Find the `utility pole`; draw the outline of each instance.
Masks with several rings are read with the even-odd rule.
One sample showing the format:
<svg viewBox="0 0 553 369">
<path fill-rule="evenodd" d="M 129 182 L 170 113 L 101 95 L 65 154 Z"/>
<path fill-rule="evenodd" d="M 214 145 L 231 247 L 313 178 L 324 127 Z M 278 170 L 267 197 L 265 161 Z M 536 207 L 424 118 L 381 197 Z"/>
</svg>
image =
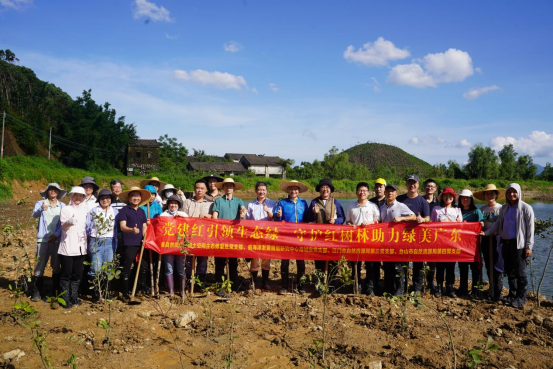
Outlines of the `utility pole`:
<svg viewBox="0 0 553 369">
<path fill-rule="evenodd" d="M 4 151 L 4 132 L 5 122 L 6 114 L 4 110 L 3 115 L 2 132 L 2 136 L 0 152 L 0 159 L 3 159 Z"/>
<path fill-rule="evenodd" d="M 52 127 L 50 127 L 49 145 L 48 158 L 48 160 L 50 160 L 51 152 L 51 145 L 52 131 Z"/>
</svg>

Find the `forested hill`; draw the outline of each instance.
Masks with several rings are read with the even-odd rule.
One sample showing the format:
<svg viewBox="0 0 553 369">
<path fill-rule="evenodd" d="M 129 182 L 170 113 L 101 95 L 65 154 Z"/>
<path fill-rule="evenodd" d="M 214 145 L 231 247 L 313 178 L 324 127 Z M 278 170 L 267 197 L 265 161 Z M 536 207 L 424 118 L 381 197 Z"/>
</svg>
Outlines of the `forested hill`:
<svg viewBox="0 0 553 369">
<path fill-rule="evenodd" d="M 54 157 L 70 165 L 90 169 L 101 169 L 107 166 L 122 167 L 126 145 L 137 138 L 134 124 L 125 124 L 124 117 L 116 118 L 116 112 L 107 102 L 100 106 L 93 101 L 91 90 L 85 90 L 82 95 L 73 100 L 69 95 L 53 84 L 40 80 L 31 69 L 15 64 L 17 59 L 8 60 L 0 49 L 0 115 L 4 110 L 7 114 L 6 125 L 8 139 L 12 134 L 15 140 L 12 145 L 28 155 L 35 155 L 48 148 L 48 133 L 51 127 L 53 136 L 52 143 Z M 10 156 L 16 153 L 5 152 Z"/>
<path fill-rule="evenodd" d="M 349 155 L 349 161 L 364 165 L 372 172 L 376 172 L 380 173 L 385 172 L 387 168 L 395 168 L 396 172 L 395 174 L 403 176 L 412 173 L 416 173 L 423 176 L 432 171 L 432 166 L 426 162 L 412 155 L 397 147 L 391 145 L 376 143 L 367 143 L 354 146 L 344 151 Z"/>
</svg>

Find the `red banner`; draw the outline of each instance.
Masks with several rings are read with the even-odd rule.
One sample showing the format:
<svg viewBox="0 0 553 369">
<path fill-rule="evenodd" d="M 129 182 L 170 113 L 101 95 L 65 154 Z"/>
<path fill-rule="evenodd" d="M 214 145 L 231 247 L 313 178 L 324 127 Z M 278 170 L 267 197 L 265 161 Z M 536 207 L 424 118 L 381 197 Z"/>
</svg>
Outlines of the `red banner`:
<svg viewBox="0 0 553 369">
<path fill-rule="evenodd" d="M 363 227 L 327 224 L 221 220 L 189 218 L 158 217 L 152 220 L 146 234 L 145 247 L 161 254 L 171 254 L 180 255 L 187 238 L 188 242 L 187 254 L 198 256 L 208 256 L 246 258 L 288 259 L 311 260 L 340 260 L 342 256 L 351 261 L 427 261 L 450 262 L 455 261 L 468 262 L 480 260 L 479 241 L 480 223 L 429 223 L 417 224 L 416 222 L 384 223 Z"/>
</svg>

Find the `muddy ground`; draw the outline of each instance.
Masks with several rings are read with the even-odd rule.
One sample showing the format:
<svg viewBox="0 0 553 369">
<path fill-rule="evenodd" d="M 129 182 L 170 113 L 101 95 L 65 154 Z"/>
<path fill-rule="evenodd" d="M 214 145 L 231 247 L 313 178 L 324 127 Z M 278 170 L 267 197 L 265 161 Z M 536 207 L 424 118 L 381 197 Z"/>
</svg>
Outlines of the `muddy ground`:
<svg viewBox="0 0 553 369">
<path fill-rule="evenodd" d="M 82 305 L 69 310 L 52 308 L 44 302 L 33 303 L 25 296 L 18 298 L 29 303 L 39 312 L 39 330 L 45 334 L 46 352 L 55 367 L 73 367 L 66 362 L 73 354 L 79 368 L 180 368 L 179 351 L 182 359 L 182 367 L 232 368 L 379 368 L 424 368 L 440 368 L 467 367 L 468 352 L 480 341 L 491 337 L 499 346 L 498 350 L 482 353 L 485 368 L 553 368 L 553 305 L 551 301 L 543 301 L 540 309 L 530 300 L 522 311 L 503 305 L 468 299 L 433 298 L 427 291 L 422 297 L 422 306 L 416 307 L 408 301 L 403 314 L 401 301 L 394 303 L 383 297 L 354 296 L 350 286 L 328 297 L 325 321 L 323 299 L 313 297 L 314 286 L 308 285 L 306 295 L 290 294 L 283 296 L 277 294 L 280 285 L 279 262 L 273 262 L 271 291 L 232 293 L 230 299 L 222 301 L 212 294 L 198 293 L 184 300 L 170 299 L 163 293 L 161 298 L 141 297 L 132 306 L 116 300 L 112 303 L 110 341 L 106 341 L 106 330 L 97 325 L 101 319 L 109 320 L 109 309 L 106 303 L 93 304 L 85 298 Z M 21 325 L 16 318 L 12 307 L 17 300 L 7 286 L 13 286 L 27 264 L 22 256 L 26 253 L 33 259 L 35 230 L 30 211 L 36 199 L 28 199 L 28 203 L 17 205 L 13 202 L 0 205 L 0 227 L 19 224 L 23 245 L 5 245 L 7 238 L 0 236 L 0 366 L 4 355 L 11 352 L 12 359 L 4 360 L 4 368 L 42 368 L 38 350 L 33 345 L 31 330 Z M 180 315 L 191 313 L 193 320 L 181 327 Z M 322 357 L 323 325 L 326 329 L 325 358 Z M 241 276 L 248 277 L 245 263 L 240 263 Z M 453 347 L 449 343 L 448 328 L 451 332 Z M 313 263 L 308 262 L 308 273 L 313 269 Z M 50 283 L 48 278 L 45 286 L 49 291 Z M 48 266 L 46 276 L 52 275 Z M 20 261 L 14 264 L 14 255 Z"/>
</svg>

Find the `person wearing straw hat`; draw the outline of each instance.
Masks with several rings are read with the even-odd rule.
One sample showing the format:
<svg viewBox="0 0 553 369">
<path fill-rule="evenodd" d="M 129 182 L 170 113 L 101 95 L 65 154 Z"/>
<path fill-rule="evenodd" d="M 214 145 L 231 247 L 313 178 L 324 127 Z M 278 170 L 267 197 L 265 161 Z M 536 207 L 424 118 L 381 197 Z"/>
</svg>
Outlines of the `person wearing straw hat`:
<svg viewBox="0 0 553 369">
<path fill-rule="evenodd" d="M 460 274 L 460 285 L 456 295 L 463 296 L 469 295 L 468 286 L 468 270 L 470 265 L 472 277 L 472 298 L 477 298 L 478 286 L 480 279 L 480 262 L 460 262 L 458 263 Z M 462 212 L 464 222 L 479 222 L 483 224 L 484 217 L 481 211 L 475 206 L 472 192 L 467 189 L 463 189 L 459 195 L 459 206 Z"/>
<path fill-rule="evenodd" d="M 213 219 L 231 219 L 236 220 L 245 218 L 247 211 L 242 200 L 234 195 L 234 191 L 237 191 L 243 188 L 243 184 L 234 181 L 232 178 L 226 178 L 221 182 L 217 182 L 216 186 L 218 190 L 223 190 L 225 195 L 216 199 L 213 208 Z M 238 280 L 238 258 L 231 258 L 215 257 L 215 270 L 216 282 L 220 282 L 224 274 L 225 266 L 226 264 L 228 268 L 229 279 L 233 284 L 232 286 L 234 290 L 238 290 L 237 284 Z"/>
<path fill-rule="evenodd" d="M 175 195 L 179 197 L 182 205 L 186 199 L 184 192 L 179 189 L 177 189 L 171 184 L 166 184 L 160 192 L 159 190 L 159 194 L 162 200 L 161 204 L 164 209 L 166 210 L 167 199 L 172 196 Z"/>
<path fill-rule="evenodd" d="M 166 183 L 161 181 L 158 177 L 153 177 L 149 179 L 140 180 L 140 188 L 144 188 L 148 185 L 150 185 L 154 187 L 156 192 L 156 196 L 154 200 L 154 202 L 155 202 L 161 205 L 162 200 L 158 193 L 161 188 L 165 187 Z"/>
<path fill-rule="evenodd" d="M 246 219 L 250 220 L 265 221 L 272 221 L 276 206 L 276 202 L 267 198 L 267 190 L 268 186 L 266 182 L 257 182 L 255 188 L 257 196 L 256 199 L 249 203 L 247 209 L 247 214 Z M 262 282 L 261 289 L 266 290 L 270 290 L 268 282 L 271 264 L 271 259 L 262 259 L 261 269 L 262 267 Z M 254 284 L 257 277 L 260 266 L 259 258 L 251 258 L 250 271 Z"/>
<path fill-rule="evenodd" d="M 142 243 L 142 239 L 147 228 L 147 219 L 146 214 L 140 206 L 150 201 L 151 193 L 144 189 L 135 186 L 126 191 L 122 192 L 119 197 L 121 201 L 128 204 L 119 211 L 118 216 L 119 226 L 123 235 L 123 242 L 121 250 L 122 258 L 121 262 L 122 266 L 121 285 L 123 300 L 128 301 L 130 298 L 130 291 L 129 291 L 131 267 L 135 262 L 137 256 L 140 251 Z M 143 277 L 140 282 L 143 287 L 145 284 Z M 146 263 L 141 263 L 141 270 L 142 266 Z M 143 276 L 143 272 L 139 274 Z"/>
<path fill-rule="evenodd" d="M 381 178 L 379 178 L 374 182 L 374 187 L 375 197 L 374 197 L 368 200 L 373 203 L 379 208 L 386 203 L 385 192 L 386 183 L 385 179 Z"/>
<path fill-rule="evenodd" d="M 186 281 L 184 270 L 185 255 L 180 255 L 164 254 L 162 256 L 163 264 L 165 268 L 165 274 L 167 285 L 169 289 L 170 296 L 174 296 L 174 271 L 179 275 L 181 282 L 182 290 L 185 291 Z M 172 195 L 166 199 L 167 209 L 159 217 L 188 217 L 188 213 L 178 210 L 182 208 L 182 201 L 180 197 L 176 195 Z M 186 292 L 183 293 L 186 297 Z"/>
<path fill-rule="evenodd" d="M 503 283 L 504 263 L 498 241 L 498 236 L 492 236 L 488 237 L 484 237 L 481 242 L 481 250 L 483 254 L 485 264 L 489 280 L 492 281 L 492 274 L 494 287 L 493 294 L 493 300 L 498 301 L 501 296 L 501 292 L 503 288 Z M 489 230 L 498 219 L 501 205 L 496 202 L 503 199 L 505 195 L 505 190 L 499 189 L 493 184 L 487 184 L 483 191 L 474 192 L 474 197 L 482 201 L 486 201 L 488 203 L 480 208 L 484 218 L 484 223 L 483 232 Z M 491 274 L 490 256 L 490 248 L 492 248 L 493 273 Z"/>
<path fill-rule="evenodd" d="M 504 301 L 508 303 L 513 307 L 522 309 L 526 301 L 527 284 L 526 267 L 527 259 L 531 257 L 534 243 L 534 232 L 535 228 L 534 219 L 534 213 L 532 207 L 522 200 L 522 193 L 520 185 L 516 183 L 510 183 L 506 189 L 506 198 L 507 202 L 502 207 L 499 214 L 498 221 L 493 224 L 491 228 L 480 234 L 488 236 L 499 233 L 505 273 L 507 275 L 509 286 L 509 295 Z"/>
<path fill-rule="evenodd" d="M 61 265 L 61 276 L 60 285 L 62 291 L 68 291 L 64 298 L 66 303 L 64 307 L 68 309 L 75 305 L 81 305 L 78 295 L 80 283 L 83 273 L 83 263 L 87 255 L 87 246 L 86 219 L 88 211 L 88 207 L 85 203 L 86 195 L 85 188 L 78 186 L 74 186 L 69 193 L 70 201 L 69 205 L 63 208 L 60 215 L 61 228 L 62 228 L 59 250 Z"/>
<path fill-rule="evenodd" d="M 66 191 L 62 189 L 57 183 L 49 183 L 45 190 L 39 193 L 43 199 L 36 202 L 32 213 L 34 218 L 39 218 L 38 223 L 36 252 L 35 256 L 36 262 L 34 268 L 31 300 L 38 303 L 44 295 L 43 290 L 43 277 L 45 268 L 49 260 L 52 270 L 53 291 L 61 292 L 59 287 L 61 271 L 61 266 L 58 252 L 61 233 L 61 228 L 60 217 L 61 211 L 66 205 L 60 201 L 66 195 Z"/>
<path fill-rule="evenodd" d="M 279 184 L 280 189 L 288 193 L 288 197 L 279 201 L 276 207 L 277 211 L 274 215 L 274 220 L 296 223 L 306 222 L 306 214 L 308 210 L 308 206 L 306 201 L 298 196 L 299 194 L 308 191 L 308 186 L 295 180 L 290 181 L 284 181 Z M 289 273 L 289 269 L 290 259 L 283 259 L 281 262 L 281 269 L 282 287 L 279 294 L 286 294 L 288 289 Z M 305 293 L 301 279 L 305 273 L 305 260 L 296 260 L 297 271 L 296 280 L 296 285 L 299 293 Z"/>
<path fill-rule="evenodd" d="M 385 188 L 386 203 L 380 207 L 380 216 L 381 222 L 403 222 L 416 221 L 416 216 L 407 205 L 397 201 L 398 189 L 396 185 L 392 184 L 387 184 Z M 398 262 L 384 262 L 383 265 L 385 275 L 384 276 L 385 290 L 390 294 L 398 296 L 403 295 L 405 291 L 405 278 L 404 263 Z"/>
<path fill-rule="evenodd" d="M 356 187 L 357 201 L 350 204 L 347 209 L 346 214 L 346 224 L 363 227 L 377 223 L 380 219 L 380 212 L 376 204 L 368 200 L 369 188 L 369 184 L 365 182 L 359 182 Z M 375 296 L 375 290 L 377 289 L 380 277 L 380 264 L 379 260 L 374 262 L 365 262 L 366 276 L 363 287 L 364 293 L 371 296 Z M 358 262 L 357 267 L 358 279 L 361 275 L 361 266 L 362 262 Z"/>
<path fill-rule="evenodd" d="M 223 182 L 223 178 L 217 176 L 213 174 L 209 175 L 202 178 L 206 183 L 207 185 L 207 192 L 205 196 L 207 199 L 214 202 L 217 198 L 221 197 L 225 194 L 223 192 L 219 191 L 216 184 L 220 182 Z"/>
<path fill-rule="evenodd" d="M 190 217 L 202 219 L 205 218 L 212 218 L 212 209 L 214 204 L 213 201 L 207 199 L 206 195 L 207 189 L 207 184 L 204 179 L 197 179 L 194 185 L 194 196 L 189 198 L 184 201 L 182 210 L 187 213 Z M 208 257 L 204 256 L 196 256 L 195 258 L 196 268 L 195 275 L 197 275 L 202 287 L 205 287 L 205 285 L 208 263 Z M 192 260 L 187 258 L 186 265 L 186 274 L 188 278 L 192 275 Z"/>
<path fill-rule="evenodd" d="M 440 205 L 433 208 L 431 219 L 432 222 L 462 222 L 462 210 L 453 206 L 458 196 L 451 187 L 446 187 L 442 193 L 438 197 Z M 436 278 L 437 286 L 434 294 L 436 297 L 440 297 L 444 294 L 452 298 L 456 297 L 453 285 L 455 281 L 455 262 L 436 262 Z M 446 288 L 443 287 L 444 279 L 444 272 L 445 276 Z"/>
<path fill-rule="evenodd" d="M 147 226 L 151 225 L 150 224 L 150 220 L 158 217 L 164 212 L 160 203 L 156 202 L 156 200 L 159 196 L 156 189 L 153 185 L 147 185 L 143 188 L 151 193 L 149 203 L 145 204 L 139 207 L 146 213 L 147 219 Z M 155 268 L 155 267 L 160 260 L 160 255 L 154 251 L 149 250 L 149 252 L 144 254 L 140 272 L 147 275 L 152 273 Z M 141 289 L 145 295 L 151 294 L 151 287 L 147 284 L 141 285 Z M 150 270 L 150 266 L 154 268 L 151 272 Z"/>
<path fill-rule="evenodd" d="M 99 192 L 97 201 L 99 205 L 88 212 L 86 222 L 86 229 L 89 239 L 88 248 L 88 252 L 90 263 L 90 269 L 88 273 L 89 280 L 94 279 L 95 276 L 102 272 L 101 269 L 104 264 L 112 262 L 114 251 L 117 247 L 117 229 L 115 221 L 118 211 L 116 208 L 111 207 L 111 203 L 116 200 L 116 195 L 107 189 L 103 189 Z M 106 293 L 109 288 L 107 284 L 103 286 L 94 285 L 92 291 L 92 302 L 97 302 L 101 299 L 99 287 L 105 287 Z"/>
<path fill-rule="evenodd" d="M 86 197 L 84 202 L 89 210 L 97 206 L 97 200 L 96 196 L 99 189 L 99 186 L 95 182 L 93 177 L 89 176 L 84 176 L 79 186 L 85 188 Z"/>
</svg>

